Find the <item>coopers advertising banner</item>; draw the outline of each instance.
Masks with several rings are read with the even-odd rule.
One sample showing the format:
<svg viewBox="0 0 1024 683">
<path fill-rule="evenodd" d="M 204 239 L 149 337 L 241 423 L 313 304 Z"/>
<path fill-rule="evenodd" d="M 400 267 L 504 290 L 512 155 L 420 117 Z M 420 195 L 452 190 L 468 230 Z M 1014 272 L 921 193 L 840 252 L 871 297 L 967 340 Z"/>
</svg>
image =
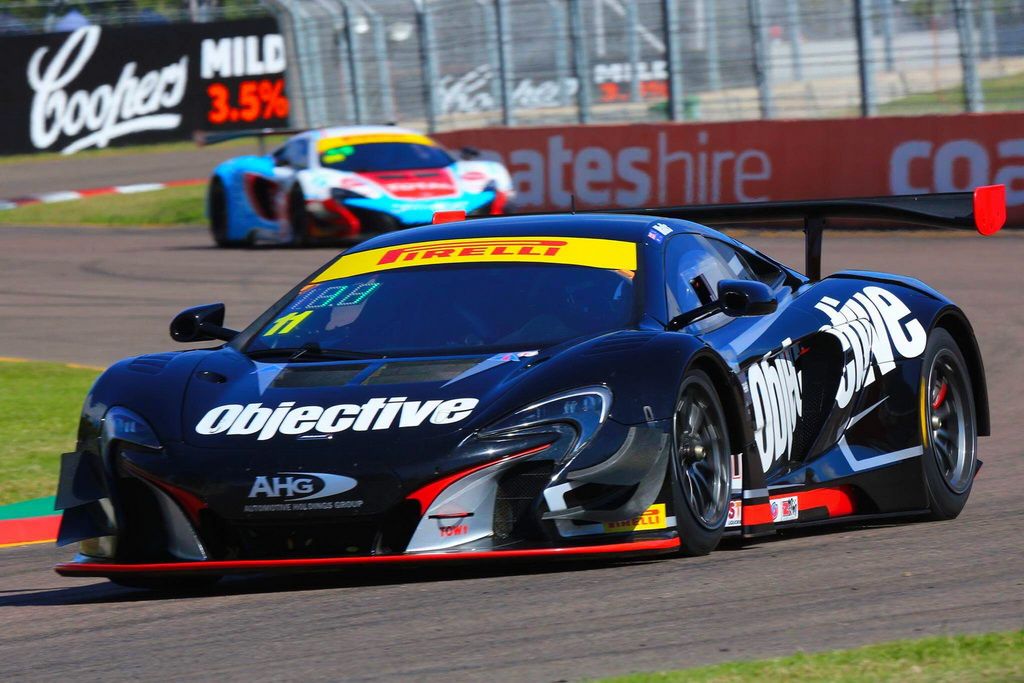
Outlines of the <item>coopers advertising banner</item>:
<svg viewBox="0 0 1024 683">
<path fill-rule="evenodd" d="M 84 149 L 189 138 L 196 129 L 232 129 L 287 125 L 288 103 L 284 87 L 285 53 L 283 40 L 273 19 L 198 24 L 170 24 L 116 28 L 86 26 L 69 33 L 6 37 L 2 41 L 4 58 L 0 64 L 0 154 L 42 151 L 72 153 Z"/>
<path fill-rule="evenodd" d="M 700 124 L 653 124 L 469 130 L 437 135 L 450 149 L 469 145 L 508 165 L 517 191 L 516 205 L 519 210 L 568 210 L 573 194 L 578 208 L 633 207 L 962 191 L 993 183 L 1006 184 L 1010 225 L 1024 226 L 1024 113 L 854 119 L 762 121 Z"/>
</svg>

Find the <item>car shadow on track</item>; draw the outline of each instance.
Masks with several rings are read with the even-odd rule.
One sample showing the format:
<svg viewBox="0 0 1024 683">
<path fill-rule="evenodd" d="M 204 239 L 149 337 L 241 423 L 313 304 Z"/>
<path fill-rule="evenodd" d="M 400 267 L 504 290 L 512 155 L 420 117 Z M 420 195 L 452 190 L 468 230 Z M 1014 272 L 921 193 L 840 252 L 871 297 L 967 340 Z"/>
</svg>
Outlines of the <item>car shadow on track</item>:
<svg viewBox="0 0 1024 683">
<path fill-rule="evenodd" d="M 201 589 L 160 591 L 122 587 L 98 577 L 93 584 L 38 591 L 12 591 L 6 595 L 0 593 L 0 607 L 53 606 L 132 602 L 173 599 L 198 599 L 221 596 L 293 592 L 313 590 L 374 587 L 506 577 L 558 574 L 656 562 L 665 558 L 653 557 L 615 560 L 566 560 L 544 563 L 496 563 L 492 565 L 432 567 L 376 567 L 342 571 L 301 573 L 282 575 L 240 575 L 225 578 L 215 585 Z"/>
<path fill-rule="evenodd" d="M 694 570 L 703 572 L 707 558 L 684 558 L 677 555 L 626 558 L 566 559 L 545 562 L 525 561 L 509 561 L 470 565 L 423 566 L 414 568 L 389 566 L 278 575 L 258 574 L 229 576 L 212 586 L 200 589 L 162 591 L 124 587 L 98 578 L 95 583 L 41 591 L 14 591 L 0 592 L 0 607 L 51 606 L 139 602 L 173 599 L 198 599 L 223 596 L 294 592 L 314 590 L 374 587 L 482 579 L 560 574 L 676 560 L 691 563 Z M 778 535 L 752 539 L 725 538 L 710 556 L 712 560 L 723 553 L 750 551 L 779 544 L 784 547 L 787 541 L 808 537 L 821 537 L 855 531 L 902 526 L 913 520 L 898 520 L 839 524 L 801 529 L 786 530 Z"/>
</svg>

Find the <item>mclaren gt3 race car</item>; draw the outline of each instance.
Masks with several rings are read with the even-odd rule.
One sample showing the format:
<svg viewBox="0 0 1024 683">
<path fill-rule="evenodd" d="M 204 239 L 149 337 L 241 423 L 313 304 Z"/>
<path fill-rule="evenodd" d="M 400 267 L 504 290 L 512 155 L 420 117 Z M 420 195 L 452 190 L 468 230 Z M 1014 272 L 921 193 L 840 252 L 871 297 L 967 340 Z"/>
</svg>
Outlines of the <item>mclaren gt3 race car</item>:
<svg viewBox="0 0 1024 683">
<path fill-rule="evenodd" d="M 967 194 L 761 205 L 689 207 L 620 213 L 502 217 L 443 224 L 379 236 L 341 254 L 302 282 L 240 333 L 226 328 L 222 303 L 185 310 L 170 325 L 174 340 L 223 340 L 222 346 L 127 358 L 105 371 L 85 398 L 76 450 L 63 456 L 56 506 L 63 511 L 58 544 L 80 543 L 77 558 L 56 568 L 59 574 L 104 576 L 129 585 L 179 584 L 241 572 L 338 568 L 352 565 L 652 553 L 706 554 L 727 534 L 755 537 L 792 527 L 895 516 L 957 517 L 968 497 L 978 465 L 977 438 L 990 430 L 985 374 L 970 323 L 955 303 L 919 280 L 859 270 L 819 277 L 822 216 L 857 216 L 996 231 L 1006 217 L 1002 186 Z M 808 234 L 807 276 L 689 217 L 712 223 L 805 217 Z"/>
<path fill-rule="evenodd" d="M 207 211 L 214 240 L 220 246 L 241 246 L 257 242 L 304 245 L 320 241 L 352 240 L 417 225 L 429 224 L 437 211 L 464 211 L 470 215 L 499 215 L 505 212 L 513 194 L 510 175 L 500 163 L 469 158 L 457 160 L 430 138 L 413 131 L 390 126 L 352 126 L 300 132 L 268 155 L 238 157 L 222 163 L 214 171 L 208 188 Z M 203 145 L 253 135 L 260 137 L 281 132 L 265 131 L 213 134 L 200 138 Z M 475 150 L 463 150 L 463 156 L 473 157 Z"/>
</svg>

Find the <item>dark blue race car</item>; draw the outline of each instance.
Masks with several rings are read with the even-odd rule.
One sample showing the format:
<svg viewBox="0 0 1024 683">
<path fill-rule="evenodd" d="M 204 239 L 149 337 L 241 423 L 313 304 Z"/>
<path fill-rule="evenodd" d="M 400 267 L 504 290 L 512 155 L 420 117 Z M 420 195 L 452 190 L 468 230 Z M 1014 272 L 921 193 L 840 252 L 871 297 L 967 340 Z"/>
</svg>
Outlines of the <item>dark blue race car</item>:
<svg viewBox="0 0 1024 683">
<path fill-rule="evenodd" d="M 822 218 L 857 216 L 996 231 L 1005 219 L 1003 187 L 962 195 L 644 210 L 628 214 L 543 215 L 495 218 L 431 226 L 378 237 L 343 253 L 301 283 L 241 332 L 225 329 L 223 304 L 185 310 L 170 326 L 176 341 L 223 340 L 222 346 L 127 358 L 104 372 L 85 400 L 76 452 L 64 454 L 56 506 L 64 511 L 58 543 L 80 542 L 78 557 L 56 568 L 63 575 L 98 575 L 131 585 L 184 585 L 236 572 L 334 568 L 364 564 L 672 552 L 708 554 L 726 533 L 754 537 L 789 527 L 899 515 L 952 519 L 964 507 L 978 466 L 977 438 L 990 430 L 985 374 L 970 323 L 955 303 L 922 282 L 893 274 L 850 271 L 819 277 Z M 808 276 L 690 218 L 716 223 L 804 218 L 808 234 Z"/>
</svg>

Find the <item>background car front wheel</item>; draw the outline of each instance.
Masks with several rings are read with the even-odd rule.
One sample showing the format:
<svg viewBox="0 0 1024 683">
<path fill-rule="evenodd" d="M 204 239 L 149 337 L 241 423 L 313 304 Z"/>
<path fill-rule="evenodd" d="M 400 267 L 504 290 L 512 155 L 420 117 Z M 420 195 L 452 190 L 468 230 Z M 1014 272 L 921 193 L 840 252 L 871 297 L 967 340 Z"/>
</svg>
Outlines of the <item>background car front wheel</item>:
<svg viewBox="0 0 1024 683">
<path fill-rule="evenodd" d="M 976 415 L 970 376 L 960 349 L 950 334 L 942 328 L 936 328 L 930 333 L 922 367 L 922 382 L 921 411 L 924 451 L 922 459 L 923 473 L 929 497 L 929 507 L 932 519 L 952 519 L 959 515 L 969 496 L 977 466 L 977 434 Z"/>
<path fill-rule="evenodd" d="M 728 514 L 731 490 L 731 464 L 729 439 L 724 410 L 713 384 L 703 371 L 695 370 L 687 374 L 681 386 L 674 419 L 674 451 L 672 463 L 674 484 L 675 514 L 682 554 L 689 556 L 705 555 L 715 548 L 723 535 Z"/>
<path fill-rule="evenodd" d="M 235 247 L 248 246 L 252 241 L 248 238 L 239 240 L 229 238 L 229 211 L 225 188 L 222 180 L 218 177 L 214 177 L 210 182 L 208 193 L 208 212 L 211 234 L 217 246 L 222 247 Z"/>
</svg>

